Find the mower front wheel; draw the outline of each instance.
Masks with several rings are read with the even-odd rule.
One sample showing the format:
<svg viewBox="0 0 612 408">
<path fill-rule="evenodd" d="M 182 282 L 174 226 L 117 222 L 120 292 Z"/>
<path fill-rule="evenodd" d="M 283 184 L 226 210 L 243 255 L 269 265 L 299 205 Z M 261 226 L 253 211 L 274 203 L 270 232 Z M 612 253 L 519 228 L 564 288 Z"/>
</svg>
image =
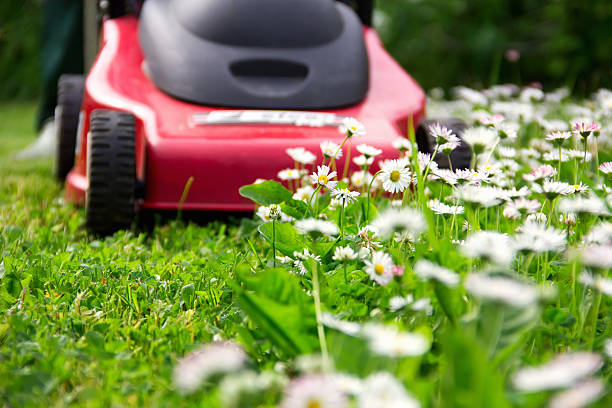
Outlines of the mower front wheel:
<svg viewBox="0 0 612 408">
<path fill-rule="evenodd" d="M 133 115 L 123 112 L 108 110 L 96 110 L 91 113 L 90 124 L 90 130 L 87 140 L 87 177 L 89 184 L 86 196 L 86 221 L 88 229 L 96 234 L 107 235 L 130 227 L 135 216 L 136 210 L 135 190 L 136 186 L 135 141 L 135 119 Z"/>
<path fill-rule="evenodd" d="M 80 110 L 83 96 L 85 77 L 81 75 L 62 75 L 58 81 L 58 86 L 57 105 L 55 113 L 56 141 L 56 153 L 55 174 L 58 180 L 63 182 L 67 175 L 74 165 L 76 140 L 78 130 Z"/>
</svg>

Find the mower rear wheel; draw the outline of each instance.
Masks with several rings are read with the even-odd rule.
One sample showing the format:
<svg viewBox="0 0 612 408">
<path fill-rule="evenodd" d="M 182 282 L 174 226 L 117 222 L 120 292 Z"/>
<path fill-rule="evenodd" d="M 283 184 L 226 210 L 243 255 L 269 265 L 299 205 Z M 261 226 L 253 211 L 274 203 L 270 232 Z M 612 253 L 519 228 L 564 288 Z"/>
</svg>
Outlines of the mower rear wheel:
<svg viewBox="0 0 612 408">
<path fill-rule="evenodd" d="M 81 75 L 62 75 L 58 81 L 58 86 L 57 105 L 55 114 L 56 138 L 56 153 L 55 174 L 58 180 L 63 182 L 74 164 L 76 140 L 79 122 L 79 117 L 84 89 L 85 77 Z"/>
<path fill-rule="evenodd" d="M 462 135 L 464 130 L 468 127 L 466 123 L 459 119 L 453 118 L 446 118 L 444 119 L 425 119 L 420 122 L 416 132 L 416 139 L 419 151 L 432 154 L 435 148 L 436 142 L 435 138 L 430 135 L 427 129 L 430 126 L 437 123 L 451 130 L 460 140 L 461 144 L 454 150 L 450 153 L 450 164 L 448 156 L 438 153 L 434 159 L 440 168 L 449 168 L 451 163 L 453 169 L 465 169 L 470 167 L 472 155 L 470 145 L 462 139 Z"/>
<path fill-rule="evenodd" d="M 98 234 L 107 235 L 130 227 L 135 216 L 136 204 L 135 196 L 136 182 L 135 143 L 135 120 L 132 114 L 109 110 L 96 110 L 91 113 L 90 124 L 90 130 L 87 140 L 87 175 L 89 186 L 86 195 L 86 222 L 89 230 Z"/>
</svg>

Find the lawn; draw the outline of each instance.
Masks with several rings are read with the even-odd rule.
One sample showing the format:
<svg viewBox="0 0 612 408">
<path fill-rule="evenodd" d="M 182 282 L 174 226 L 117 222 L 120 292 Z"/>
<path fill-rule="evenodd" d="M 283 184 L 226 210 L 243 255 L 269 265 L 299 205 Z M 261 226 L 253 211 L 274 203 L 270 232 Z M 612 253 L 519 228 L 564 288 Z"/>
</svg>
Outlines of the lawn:
<svg viewBox="0 0 612 408">
<path fill-rule="evenodd" d="M 440 169 L 425 155 L 410 154 L 416 147 L 405 140 L 398 147 L 398 162 L 375 162 L 376 148 L 363 148 L 362 173 L 350 175 L 348 183 L 313 165 L 305 152 L 293 151 L 298 178 L 289 182 L 267 181 L 243 187 L 240 192 L 260 205 L 257 216 L 197 223 L 170 217 L 104 238 L 89 235 L 84 227 L 84 211 L 63 202 L 61 186 L 52 177 L 52 161 L 16 162 L 9 155 L 33 140 L 34 104 L 0 105 L 0 396 L 3 406 L 75 406 L 330 407 L 525 407 L 610 406 L 612 336 L 610 300 L 612 281 L 607 278 L 612 262 L 611 175 L 603 163 L 612 160 L 611 128 L 612 94 L 602 93 L 592 100 L 576 102 L 559 92 L 548 94 L 499 87 L 484 93 L 462 89 L 454 102 L 431 100 L 429 113 L 450 113 L 465 118 L 473 127 L 464 134 L 478 156 L 472 161 L 479 171 L 451 172 Z M 347 143 L 358 144 L 359 124 L 348 124 Z M 444 128 L 433 129 L 441 146 L 453 138 Z M 313 180 L 303 176 L 304 168 L 317 173 Z M 337 155 L 337 147 L 329 147 L 328 156 Z"/>
</svg>

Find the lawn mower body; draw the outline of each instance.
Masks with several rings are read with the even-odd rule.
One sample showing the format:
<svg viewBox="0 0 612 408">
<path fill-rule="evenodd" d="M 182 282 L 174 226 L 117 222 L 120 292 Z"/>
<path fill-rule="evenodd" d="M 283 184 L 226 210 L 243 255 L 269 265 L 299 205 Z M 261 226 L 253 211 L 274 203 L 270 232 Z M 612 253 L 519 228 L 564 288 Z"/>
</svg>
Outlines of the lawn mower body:
<svg viewBox="0 0 612 408">
<path fill-rule="evenodd" d="M 285 152 L 287 148 L 301 146 L 319 155 L 318 164 L 322 162 L 319 145 L 322 141 L 329 140 L 339 143 L 345 138 L 339 127 L 344 117 L 354 117 L 365 125 L 368 134 L 345 145 L 345 152 L 338 165 L 343 166 L 347 148 L 352 149 L 351 158 L 357 155 L 356 144 L 365 143 L 383 149 L 381 159 L 398 157 L 391 141 L 399 137 L 406 137 L 409 119 L 416 125 L 423 119 L 426 98 L 422 89 L 396 62 L 385 50 L 376 32 L 368 26 L 361 26 L 369 68 L 369 77 L 365 97 L 349 106 L 327 109 L 272 107 L 254 108 L 250 105 L 230 107 L 191 102 L 174 97 L 158 88 L 152 79 L 139 38 L 139 18 L 127 16 L 103 21 L 100 51 L 86 79 L 77 134 L 75 164 L 66 177 L 66 196 L 69 201 L 80 205 L 84 204 L 89 186 L 87 154 L 92 112 L 100 109 L 127 112 L 134 116 L 134 154 L 137 197 L 136 203 L 139 208 L 200 210 L 253 211 L 253 202 L 238 195 L 239 187 L 252 183 L 258 178 L 275 179 L 279 170 L 294 167 L 294 163 Z M 185 197 L 185 190 L 190 178 L 192 183 Z"/>
</svg>

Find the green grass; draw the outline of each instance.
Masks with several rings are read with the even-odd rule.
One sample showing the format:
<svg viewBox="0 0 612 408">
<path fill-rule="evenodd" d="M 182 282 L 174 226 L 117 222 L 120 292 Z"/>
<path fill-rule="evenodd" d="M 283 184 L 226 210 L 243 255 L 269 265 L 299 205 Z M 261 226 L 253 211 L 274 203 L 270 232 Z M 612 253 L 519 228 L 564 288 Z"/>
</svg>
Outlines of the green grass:
<svg viewBox="0 0 612 408">
<path fill-rule="evenodd" d="M 283 211 L 299 219 L 318 214 L 343 228 L 343 237 L 299 233 L 293 222 L 266 222 L 238 219 L 200 224 L 172 220 L 102 238 L 89 235 L 84 227 L 84 210 L 63 202 L 61 185 L 53 179 L 51 161 L 16 162 L 10 155 L 33 140 L 33 103 L 0 105 L 0 379 L 0 401 L 3 407 L 40 406 L 130 406 L 273 407 L 283 399 L 283 384 L 319 365 L 365 379 L 376 371 L 389 371 L 424 407 L 536 407 L 545 405 L 553 392 L 522 393 L 513 388 L 511 378 L 520 367 L 545 363 L 557 354 L 573 351 L 593 351 L 605 356 L 605 342 L 612 334 L 610 298 L 577 282 L 577 274 L 584 268 L 572 254 L 591 227 L 610 220 L 610 216 L 580 215 L 576 227 L 560 223 L 558 207 L 540 210 L 549 216 L 548 226 L 572 232 L 567 239 L 568 249 L 537 254 L 518 253 L 509 266 L 494 265 L 485 259 L 469 259 L 452 240 L 464 240 L 478 229 L 501 231 L 515 236 L 524 219 L 514 220 L 502 217 L 502 205 L 488 209 L 466 206 L 466 216 L 451 217 L 433 214 L 425 205 L 429 198 L 451 196 L 454 188 L 439 182 L 427 182 L 427 189 L 404 190 L 404 202 L 427 224 L 410 239 L 379 238 L 383 250 L 391 256 L 394 265 L 405 266 L 404 274 L 385 285 L 375 284 L 360 259 L 341 264 L 331 257 L 339 245 L 359 250 L 359 230 L 390 206 L 389 197 L 377 192 L 369 203 L 363 195 L 343 211 L 331 207 L 328 193 L 314 200 L 312 206 L 291 198 L 292 193 L 274 181 L 242 188 L 241 193 L 262 205 L 280 203 Z M 186 396 L 178 392 L 172 378 L 178 359 L 204 344 L 229 338 L 240 344 L 249 356 L 248 370 L 278 376 L 276 385 L 232 402 L 213 376 L 200 391 Z M 417 261 L 427 259 L 454 271 L 463 282 L 473 272 L 502 274 L 532 288 L 555 288 L 556 292 L 524 308 L 480 299 L 461 284 L 451 287 L 418 278 L 413 269 Z M 380 324 L 425 340 L 429 350 L 418 355 L 394 357 L 382 355 L 368 344 L 363 326 L 358 335 L 344 333 L 327 320 L 324 327 L 319 308 L 349 322 Z M 561 179 L 571 181 L 574 177 L 592 185 L 595 176 L 588 168 L 568 162 L 561 167 Z M 300 260 L 293 252 L 307 248 L 321 260 L 303 259 L 304 275 L 299 275 L 289 262 L 273 261 L 278 254 Z M 431 303 L 431 314 L 410 305 L 395 311 L 389 305 L 400 295 Z M 543 131 L 532 123 L 522 127 L 516 147 L 525 147 L 531 140 L 543 137 Z M 533 166 L 518 158 L 521 168 L 511 178 L 517 187 L 526 184 L 521 176 Z M 610 387 L 611 366 L 604 356 L 604 366 L 594 375 Z M 602 147 L 599 159 L 610 160 L 612 151 Z M 598 400 L 597 406 L 610 406 L 609 395 Z M 471 230 L 460 228 L 467 218 Z"/>
</svg>

